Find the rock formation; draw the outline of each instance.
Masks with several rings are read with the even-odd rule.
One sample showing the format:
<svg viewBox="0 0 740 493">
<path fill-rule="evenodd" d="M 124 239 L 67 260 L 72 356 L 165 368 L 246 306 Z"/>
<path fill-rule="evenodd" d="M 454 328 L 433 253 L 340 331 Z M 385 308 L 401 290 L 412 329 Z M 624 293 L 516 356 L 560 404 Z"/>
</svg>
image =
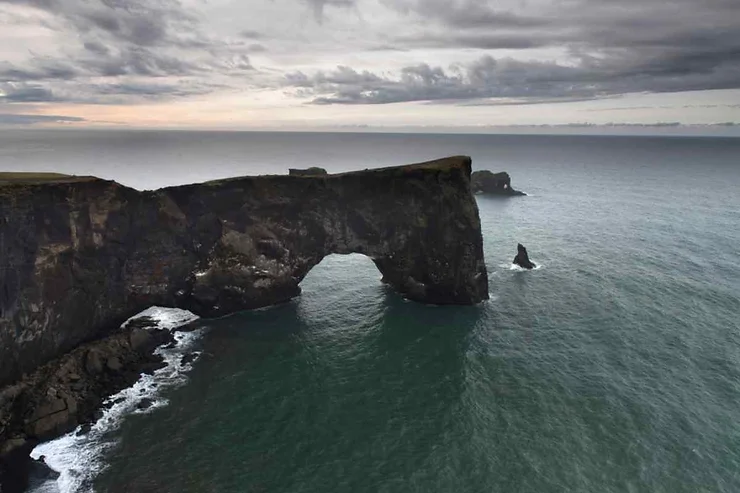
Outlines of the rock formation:
<svg viewBox="0 0 740 493">
<path fill-rule="evenodd" d="M 526 193 L 515 190 L 511 187 L 511 180 L 509 174 L 505 172 L 494 173 L 488 170 L 480 170 L 472 173 L 471 180 L 471 188 L 474 193 L 479 193 L 495 195 L 510 196 L 522 196 Z"/>
<path fill-rule="evenodd" d="M 124 320 L 152 305 L 179 307 L 207 317 L 280 303 L 300 294 L 299 283 L 311 269 L 330 253 L 362 253 L 372 258 L 387 283 L 408 299 L 435 304 L 473 304 L 488 298 L 488 286 L 477 205 L 470 191 L 471 158 L 457 157 L 421 164 L 324 176 L 270 176 L 237 178 L 146 192 L 136 191 L 114 182 L 88 177 L 0 175 L 0 385 L 8 383 L 84 342 L 102 337 L 119 328 Z M 108 360 L 104 366 L 112 371 L 117 364 Z"/>
<path fill-rule="evenodd" d="M 140 377 L 141 373 L 150 373 L 163 365 L 162 357 L 152 354 L 155 348 L 174 340 L 170 331 L 158 329 L 140 329 L 137 324 L 131 324 L 114 335 L 83 345 L 64 355 L 40 367 L 17 382 L 0 390 L 0 492 L 25 491 L 29 474 L 35 469 L 36 477 L 44 466 L 31 460 L 28 455 L 35 445 L 44 440 L 55 438 L 76 428 L 78 424 L 91 423 L 97 419 L 100 407 L 107 397 L 134 384 Z"/>
<path fill-rule="evenodd" d="M 327 171 L 323 168 L 317 167 L 312 167 L 305 169 L 289 169 L 289 176 L 319 176 L 328 175 Z"/>
<path fill-rule="evenodd" d="M 537 265 L 530 261 L 526 248 L 522 244 L 518 244 L 517 247 L 518 252 L 513 261 L 514 264 L 526 269 L 533 269 Z"/>
</svg>

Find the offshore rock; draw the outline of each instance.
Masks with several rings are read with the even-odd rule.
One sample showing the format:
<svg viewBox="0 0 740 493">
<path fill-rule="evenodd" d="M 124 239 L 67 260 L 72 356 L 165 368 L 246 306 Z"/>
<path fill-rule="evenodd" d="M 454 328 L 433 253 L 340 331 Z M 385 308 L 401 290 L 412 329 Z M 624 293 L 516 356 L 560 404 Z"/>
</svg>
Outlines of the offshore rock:
<svg viewBox="0 0 740 493">
<path fill-rule="evenodd" d="M 373 260 L 388 284 L 410 300 L 436 304 L 473 304 L 488 298 L 488 285 L 477 205 L 470 189 L 471 160 L 467 157 L 454 157 L 427 163 L 333 175 L 244 177 L 142 192 L 100 178 L 0 173 L 0 385 L 7 383 L 87 341 L 98 339 L 118 329 L 130 317 L 153 305 L 184 308 L 206 318 L 279 303 L 300 294 L 300 280 L 328 254 L 363 253 Z M 112 375 L 120 363 L 96 350 L 84 355 L 74 374 Z"/>
<path fill-rule="evenodd" d="M 533 269 L 537 265 L 530 261 L 526 248 L 522 244 L 518 244 L 517 247 L 518 252 L 516 256 L 513 261 L 514 264 L 518 265 L 523 268 L 528 269 Z"/>
<path fill-rule="evenodd" d="M 511 178 L 507 172 L 494 173 L 488 170 L 480 170 L 472 173 L 471 180 L 471 188 L 474 193 L 479 193 L 495 195 L 510 196 L 524 196 L 527 195 L 523 192 L 515 190 L 511 187 Z"/>
</svg>

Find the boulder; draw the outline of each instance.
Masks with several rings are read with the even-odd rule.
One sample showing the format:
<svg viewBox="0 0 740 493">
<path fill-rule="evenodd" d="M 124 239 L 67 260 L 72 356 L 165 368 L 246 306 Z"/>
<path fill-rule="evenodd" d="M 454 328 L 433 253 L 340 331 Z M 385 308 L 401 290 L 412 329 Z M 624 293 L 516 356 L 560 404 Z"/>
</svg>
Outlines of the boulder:
<svg viewBox="0 0 740 493">
<path fill-rule="evenodd" d="M 153 399 L 148 398 L 144 398 L 137 404 L 136 408 L 139 410 L 145 410 L 151 407 L 154 403 Z"/>
<path fill-rule="evenodd" d="M 134 351 L 139 351 L 151 349 L 152 336 L 147 330 L 136 328 L 131 331 L 129 338 L 130 343 L 131 347 Z"/>
<path fill-rule="evenodd" d="M 110 371 L 115 372 L 120 372 L 123 367 L 123 366 L 119 358 L 115 356 L 108 358 L 107 363 L 106 361 L 106 366 Z"/>
<path fill-rule="evenodd" d="M 181 357 L 181 364 L 183 365 L 187 365 L 193 362 L 197 358 L 198 354 L 193 352 L 186 354 Z"/>
<path fill-rule="evenodd" d="M 88 351 L 85 360 L 85 369 L 88 374 L 93 375 L 97 374 L 102 373 L 104 367 L 103 364 L 103 357 L 101 353 L 98 349 L 92 349 Z"/>
</svg>

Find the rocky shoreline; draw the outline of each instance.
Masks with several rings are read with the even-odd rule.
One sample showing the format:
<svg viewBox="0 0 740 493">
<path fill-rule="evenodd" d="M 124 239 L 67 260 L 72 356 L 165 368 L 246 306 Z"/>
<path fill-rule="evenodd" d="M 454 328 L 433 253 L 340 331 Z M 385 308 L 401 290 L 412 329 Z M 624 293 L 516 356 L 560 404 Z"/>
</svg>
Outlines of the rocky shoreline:
<svg viewBox="0 0 740 493">
<path fill-rule="evenodd" d="M 56 438 L 74 430 L 79 425 L 91 425 L 99 418 L 104 401 L 110 396 L 133 385 L 143 373 L 150 374 L 164 366 L 163 358 L 153 352 L 157 347 L 174 343 L 174 336 L 170 330 L 153 328 L 157 322 L 145 316 L 129 323 L 117 333 L 96 341 L 85 344 L 37 369 L 14 384 L 0 390 L 0 493 L 25 492 L 30 472 L 44 467 L 43 463 L 32 460 L 29 455 L 35 446 L 42 442 Z"/>
</svg>

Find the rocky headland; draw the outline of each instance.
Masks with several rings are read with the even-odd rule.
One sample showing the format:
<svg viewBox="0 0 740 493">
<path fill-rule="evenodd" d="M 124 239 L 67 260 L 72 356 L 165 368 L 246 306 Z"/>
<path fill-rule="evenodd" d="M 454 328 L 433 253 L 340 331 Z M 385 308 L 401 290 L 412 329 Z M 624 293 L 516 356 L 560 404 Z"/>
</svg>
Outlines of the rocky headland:
<svg viewBox="0 0 740 493">
<path fill-rule="evenodd" d="M 516 190 L 511 187 L 511 178 L 507 172 L 494 173 L 488 170 L 480 170 L 472 173 L 471 180 L 471 188 L 474 193 L 478 193 L 491 195 L 508 196 L 525 196 L 526 193 Z"/>
<path fill-rule="evenodd" d="M 13 454 L 26 453 L 35 442 L 57 436 L 91 419 L 103 398 L 129 385 L 162 362 L 151 351 L 171 335 L 132 327 L 120 328 L 123 321 L 153 305 L 186 309 L 206 318 L 287 301 L 300 293 L 299 283 L 327 254 L 363 253 L 372 259 L 387 283 L 407 299 L 434 304 L 473 304 L 488 298 L 488 284 L 477 205 L 470 189 L 471 158 L 455 157 L 426 163 L 332 175 L 312 172 L 289 176 L 244 177 L 150 191 L 138 191 L 104 179 L 47 174 L 0 173 L 0 385 L 8 386 L 0 392 L 0 450 L 5 470 Z"/>
<path fill-rule="evenodd" d="M 433 304 L 473 304 L 489 298 L 477 204 L 470 190 L 470 157 L 456 157 L 420 164 L 331 175 L 245 177 L 143 192 L 106 180 L 89 177 L 0 177 L 0 384 L 6 384 L 84 342 L 99 338 L 119 328 L 125 320 L 151 306 L 178 307 L 207 318 L 284 302 L 300 293 L 299 283 L 326 255 L 334 253 L 363 253 L 373 260 L 387 283 L 408 299 Z"/>
</svg>

